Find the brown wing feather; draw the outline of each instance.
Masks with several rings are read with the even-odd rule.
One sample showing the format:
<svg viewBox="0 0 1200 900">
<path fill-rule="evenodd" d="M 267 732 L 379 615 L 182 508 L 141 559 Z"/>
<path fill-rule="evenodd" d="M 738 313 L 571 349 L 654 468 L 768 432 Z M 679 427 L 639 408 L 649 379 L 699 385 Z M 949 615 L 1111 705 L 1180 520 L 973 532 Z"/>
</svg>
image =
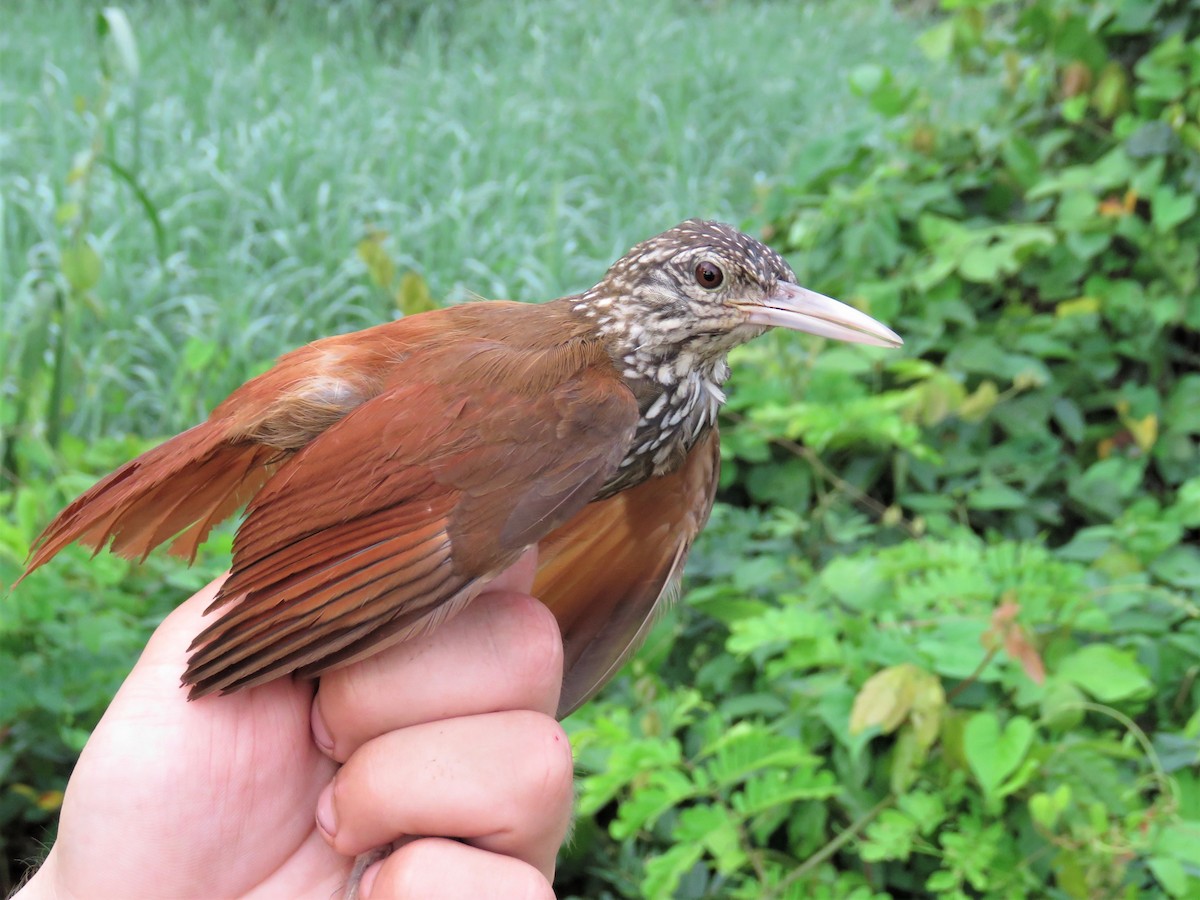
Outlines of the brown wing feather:
<svg viewBox="0 0 1200 900">
<path fill-rule="evenodd" d="M 114 553 L 133 558 L 144 558 L 153 548 L 177 535 L 171 552 L 189 559 L 214 525 L 236 512 L 266 482 L 276 464 L 379 389 L 380 371 L 402 334 L 398 322 L 356 334 L 327 339 L 284 355 L 272 369 L 242 386 L 214 410 L 207 421 L 184 432 L 118 468 L 66 507 L 37 538 L 25 571 L 26 576 L 75 540 L 98 551 L 111 541 Z"/>
<path fill-rule="evenodd" d="M 249 593 L 195 639 L 185 679 L 197 697 L 215 690 L 229 690 L 256 684 L 338 654 L 367 634 L 388 629 L 391 635 L 416 624 L 424 615 L 459 593 L 468 580 L 450 569 L 450 544 L 441 525 L 448 511 L 450 493 L 444 492 L 431 507 L 432 522 L 417 530 L 390 523 L 387 509 L 375 517 L 380 528 L 373 543 L 366 543 L 368 531 L 361 532 L 361 548 L 329 563 L 319 563 L 299 572 L 289 572 L 273 585 Z M 393 610 L 385 603 L 363 602 L 362 597 L 407 597 L 404 610 Z"/>
<path fill-rule="evenodd" d="M 511 352 L 509 366 L 490 343 L 477 347 L 465 344 L 456 360 L 428 358 L 412 369 L 431 381 L 395 385 L 355 409 L 283 464 L 251 503 L 234 543 L 234 569 L 213 606 L 240 599 L 198 638 L 184 680 L 193 686 L 191 697 L 248 686 L 294 670 L 310 676 L 426 630 L 467 603 L 487 577 L 513 563 L 522 552 L 585 505 L 613 473 L 628 447 L 638 415 L 636 402 L 604 358 L 579 356 L 572 367 L 547 356 L 539 366 L 521 352 Z M 465 389 L 454 381 L 468 370 L 476 352 L 487 352 L 496 379 Z"/>
<path fill-rule="evenodd" d="M 499 343 L 527 334 L 535 346 L 540 336 L 558 333 L 572 340 L 581 329 L 567 319 L 563 303 L 540 307 L 498 302 L 472 304 L 421 314 L 354 333 L 323 339 L 284 355 L 269 371 L 238 388 L 202 423 L 129 462 L 85 492 L 58 515 L 35 541 L 24 575 L 46 563 L 66 545 L 77 540 L 98 551 L 111 541 L 115 552 L 128 557 L 145 557 L 154 547 L 183 531 L 172 545 L 172 552 L 190 559 L 213 525 L 235 513 L 266 481 L 276 466 L 407 369 L 404 363 L 424 349 L 442 348 L 452 356 L 454 343 L 466 336 L 493 336 Z M 488 360 L 484 353 L 476 364 L 486 368 Z M 555 343 L 544 337 L 543 349 Z"/>
<path fill-rule="evenodd" d="M 111 539 L 114 551 L 129 557 L 144 557 L 155 546 L 195 522 L 191 531 L 181 536 L 172 551 L 190 558 L 212 524 L 236 510 L 266 479 L 275 450 L 258 445 L 226 442 L 220 430 L 207 422 L 132 460 L 96 484 L 64 509 L 36 540 L 25 575 L 42 565 L 75 539 L 98 551 Z"/>
<path fill-rule="evenodd" d="M 532 592 L 556 614 L 565 644 L 565 674 L 558 715 L 564 718 L 594 695 L 639 647 L 657 611 L 680 572 L 692 542 L 706 522 L 713 502 L 719 467 L 719 443 L 715 429 L 693 447 L 682 467 L 673 474 L 653 479 L 607 499 L 590 504 L 539 544 L 539 570 Z"/>
</svg>

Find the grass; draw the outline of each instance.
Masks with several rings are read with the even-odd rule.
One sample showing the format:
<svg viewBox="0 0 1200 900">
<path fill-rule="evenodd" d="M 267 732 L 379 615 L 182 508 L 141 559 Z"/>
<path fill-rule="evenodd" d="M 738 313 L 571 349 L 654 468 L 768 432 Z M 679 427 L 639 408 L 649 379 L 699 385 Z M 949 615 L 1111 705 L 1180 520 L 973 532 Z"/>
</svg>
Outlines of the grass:
<svg viewBox="0 0 1200 900">
<path fill-rule="evenodd" d="M 783 175 L 806 142 L 866 115 L 847 89 L 848 70 L 865 59 L 908 69 L 916 64 L 915 25 L 869 3 L 625 2 L 616 6 L 568 2 L 244 4 L 216 0 L 206 4 L 133 4 L 125 7 L 141 52 L 140 79 L 117 78 L 102 131 L 105 154 L 134 177 L 163 225 L 162 255 L 149 217 L 127 182 L 101 167 L 90 182 L 91 231 L 104 271 L 87 301 L 67 305 L 65 431 L 89 439 L 115 433 L 161 434 L 193 424 L 227 392 L 279 353 L 317 336 L 371 325 L 397 314 L 388 294 L 372 285 L 354 248 L 370 229 L 381 229 L 398 270 L 423 274 L 435 299 L 453 303 L 475 295 L 541 300 L 586 287 L 631 243 L 693 214 L 752 222 L 756 192 Z M 0 294 L 4 307 L 3 397 L 23 397 L 46 364 L 40 341 L 61 323 L 47 311 L 70 292 L 59 263 L 66 230 L 55 218 L 72 193 L 67 174 L 96 129 L 99 49 L 92 4 L 7 3 L 0 47 L 7 75 L 0 85 Z"/>
</svg>

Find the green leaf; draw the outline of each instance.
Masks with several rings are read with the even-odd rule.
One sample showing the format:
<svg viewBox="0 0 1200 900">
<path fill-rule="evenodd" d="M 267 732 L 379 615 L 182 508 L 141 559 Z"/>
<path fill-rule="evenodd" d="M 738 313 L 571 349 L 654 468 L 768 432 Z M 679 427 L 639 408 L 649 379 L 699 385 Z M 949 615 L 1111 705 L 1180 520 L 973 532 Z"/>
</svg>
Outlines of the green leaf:
<svg viewBox="0 0 1200 900">
<path fill-rule="evenodd" d="M 365 265 L 372 283 L 383 290 L 390 290 L 395 280 L 396 268 L 384 244 L 388 236 L 386 232 L 371 229 L 359 242 L 355 250 L 359 258 Z"/>
<path fill-rule="evenodd" d="M 974 244 L 963 256 L 959 263 L 958 270 L 963 277 L 970 281 L 987 284 L 995 282 L 999 277 L 1012 269 L 1015 263 L 1008 248 L 999 244 Z"/>
<path fill-rule="evenodd" d="M 1071 497 L 1085 506 L 1113 519 L 1119 515 L 1126 501 L 1138 490 L 1144 470 L 1144 463 L 1134 459 L 1114 456 L 1094 463 L 1081 475 L 1070 480 L 1068 490 Z"/>
<path fill-rule="evenodd" d="M 80 205 L 76 202 L 72 201 L 65 201 L 58 206 L 55 212 L 55 223 L 61 226 L 73 221 L 79 217 L 81 213 Z"/>
<path fill-rule="evenodd" d="M 1125 147 L 1130 157 L 1137 159 L 1152 157 L 1164 156 L 1172 150 L 1176 141 L 1176 137 L 1168 122 L 1152 121 L 1143 124 L 1126 140 Z"/>
<path fill-rule="evenodd" d="M 908 109 L 916 95 L 916 91 L 912 88 L 902 86 L 889 68 L 873 63 L 862 63 L 852 71 L 849 78 L 851 89 L 857 94 L 866 97 L 874 110 L 884 116 L 895 116 Z"/>
<path fill-rule="evenodd" d="M 1064 120 L 1073 124 L 1083 121 L 1088 106 L 1089 98 L 1086 94 L 1080 94 L 1064 101 L 1061 106 L 1061 110 Z"/>
<path fill-rule="evenodd" d="M 1035 145 L 1025 136 L 1015 133 L 1000 148 L 1001 155 L 1010 172 L 1025 189 L 1035 184 L 1042 171 L 1042 160 Z"/>
<path fill-rule="evenodd" d="M 158 209 L 152 201 L 139 180 L 131 170 L 123 166 L 107 155 L 96 156 L 95 162 L 106 166 L 117 178 L 125 183 L 133 194 L 145 213 L 154 231 L 156 246 L 160 262 L 166 260 L 168 253 L 168 244 L 166 231 L 161 221 Z"/>
<path fill-rule="evenodd" d="M 939 732 L 945 697 L 941 682 L 937 677 L 915 665 L 906 663 L 884 669 L 867 680 L 855 698 L 849 722 L 850 735 L 858 734 L 871 727 L 878 727 L 882 733 L 890 733 L 904 723 L 908 723 L 900 738 L 904 758 L 898 757 L 893 769 L 893 781 L 904 782 L 904 786 L 924 761 L 928 750 Z"/>
<path fill-rule="evenodd" d="M 681 843 L 671 847 L 664 852 L 648 859 L 645 864 L 645 875 L 641 883 L 642 896 L 656 900 L 673 897 L 682 878 L 700 859 L 704 851 L 703 845 L 698 843 Z"/>
<path fill-rule="evenodd" d="M 740 783 L 753 773 L 769 767 L 792 769 L 815 764 L 818 760 L 797 740 L 773 733 L 761 727 L 743 721 L 722 733 L 713 744 L 705 748 L 705 755 L 711 754 L 712 758 L 704 765 L 704 771 L 713 784 L 719 787 L 727 787 Z"/>
<path fill-rule="evenodd" d="M 953 47 L 955 29 L 953 20 L 947 19 L 927 29 L 917 38 L 917 44 L 928 59 L 935 62 L 940 62 L 948 57 Z"/>
<path fill-rule="evenodd" d="M 1053 831 L 1060 817 L 1070 804 L 1071 798 L 1071 787 L 1067 784 L 1061 784 L 1051 793 L 1039 792 L 1031 796 L 1029 800 L 1029 808 L 1032 817 L 1037 824 L 1047 831 Z"/>
<path fill-rule="evenodd" d="M 1150 572 L 1156 577 L 1169 584 L 1181 589 L 1200 590 L 1200 546 L 1181 544 L 1168 550 L 1153 561 L 1150 566 Z"/>
<path fill-rule="evenodd" d="M 1083 717 L 1084 711 L 1082 706 L 1086 698 L 1076 685 L 1060 678 L 1055 678 L 1047 685 L 1041 701 L 1041 719 L 1044 726 L 1060 732 L 1065 732 L 1078 727 Z"/>
<path fill-rule="evenodd" d="M 884 735 L 892 732 L 906 720 L 912 707 L 921 670 L 916 665 L 902 664 L 884 669 L 869 678 L 855 697 L 849 725 L 851 734 L 857 734 L 868 728 L 877 727 Z"/>
<path fill-rule="evenodd" d="M 921 834 L 929 835 L 947 819 L 946 803 L 939 794 L 925 791 L 910 791 L 899 797 L 897 801 L 897 806 L 915 821 Z"/>
<path fill-rule="evenodd" d="M 863 63 L 856 66 L 849 74 L 849 83 L 855 93 L 865 96 L 876 90 L 891 77 L 887 69 L 877 63 Z"/>
<path fill-rule="evenodd" d="M 609 829 L 614 839 L 623 840 L 633 837 L 640 829 L 652 826 L 660 817 L 683 801 L 695 795 L 697 788 L 684 772 L 674 769 L 658 769 L 647 774 L 645 785 L 639 787 L 630 798 L 621 804 L 618 816 L 611 824 Z"/>
<path fill-rule="evenodd" d="M 800 801 L 826 799 L 837 795 L 841 789 L 833 773 L 809 764 L 791 770 L 776 768 L 746 779 L 741 790 L 732 796 L 733 808 L 745 816 L 759 815 L 781 807 L 793 807 Z"/>
<path fill-rule="evenodd" d="M 1157 881 L 1171 897 L 1183 897 L 1188 894 L 1189 886 L 1192 880 L 1181 862 L 1175 858 L 1163 856 L 1154 856 L 1147 859 L 1147 865 Z"/>
<path fill-rule="evenodd" d="M 1024 716 L 1013 717 L 1002 729 L 995 713 L 988 711 L 976 713 L 968 722 L 963 735 L 963 746 L 970 768 L 987 795 L 996 795 L 1006 778 L 1017 770 L 1028 752 L 1035 734 L 1035 726 Z"/>
<path fill-rule="evenodd" d="M 798 604 L 766 609 L 760 615 L 731 622 L 731 633 L 726 644 L 729 653 L 742 656 L 758 652 L 770 653 L 781 652 L 801 646 L 816 659 L 826 661 L 838 658 L 839 650 L 832 622 L 817 611 Z"/>
<path fill-rule="evenodd" d="M 82 293 L 89 291 L 99 282 L 103 267 L 102 260 L 93 245 L 89 235 L 81 235 L 62 250 L 60 262 L 61 271 L 75 292 Z"/>
<path fill-rule="evenodd" d="M 1085 646 L 1063 658 L 1054 669 L 1056 675 L 1075 684 L 1101 702 L 1109 703 L 1148 696 L 1153 692 L 1153 686 L 1144 668 L 1137 662 L 1133 652 L 1120 649 L 1109 644 L 1098 644 Z"/>
<path fill-rule="evenodd" d="M 967 504 L 972 508 L 982 510 L 1009 510 L 1020 509 L 1026 506 L 1029 501 L 1028 497 L 1020 491 L 999 482 L 985 475 L 982 485 L 970 493 Z"/>
<path fill-rule="evenodd" d="M 409 271 L 402 276 L 397 293 L 397 305 L 405 316 L 433 310 L 437 308 L 437 304 L 432 297 L 425 279 L 418 273 Z"/>
<path fill-rule="evenodd" d="M 713 856 L 717 864 L 717 869 L 724 874 L 734 874 L 746 861 L 746 853 L 742 846 L 736 818 L 731 810 L 716 804 L 699 804 L 681 811 L 674 833 L 675 840 L 689 844 L 698 843 L 705 847 Z"/>
<path fill-rule="evenodd" d="M 1158 833 L 1153 849 L 1156 854 L 1176 858 L 1195 868 L 1200 867 L 1200 820 L 1186 819 L 1169 823 Z"/>
<path fill-rule="evenodd" d="M 1197 201 L 1194 193 L 1179 194 L 1169 186 L 1163 185 L 1156 189 L 1151 199 L 1151 219 L 1155 228 L 1161 235 L 1172 231 L 1195 214 L 1197 207 Z"/>
<path fill-rule="evenodd" d="M 117 7 L 106 7 L 98 13 L 96 21 L 97 35 L 105 41 L 106 49 L 103 59 L 104 72 L 111 77 L 119 66 L 131 78 L 137 78 L 140 73 L 140 60 L 135 37 L 129 21 L 124 11 Z"/>
<path fill-rule="evenodd" d="M 917 823 L 910 817 L 897 809 L 885 809 L 868 826 L 860 850 L 863 859 L 868 862 L 878 862 L 886 860 L 906 860 L 911 855 L 918 830 Z"/>
<path fill-rule="evenodd" d="M 201 337 L 193 336 L 188 339 L 184 346 L 183 353 L 184 366 L 190 373 L 198 373 L 203 371 L 214 358 L 218 349 L 218 344 L 214 341 Z"/>
</svg>

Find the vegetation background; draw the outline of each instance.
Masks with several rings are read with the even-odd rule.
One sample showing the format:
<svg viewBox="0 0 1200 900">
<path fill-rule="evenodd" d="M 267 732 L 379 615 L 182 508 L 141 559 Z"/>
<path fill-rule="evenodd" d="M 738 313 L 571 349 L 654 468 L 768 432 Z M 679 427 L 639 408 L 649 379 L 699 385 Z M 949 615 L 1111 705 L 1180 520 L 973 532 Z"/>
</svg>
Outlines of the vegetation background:
<svg viewBox="0 0 1200 900">
<path fill-rule="evenodd" d="M 63 503 L 112 466 L 200 418 L 232 388 L 298 343 L 475 295 L 544 299 L 589 286 L 629 244 L 691 215 L 717 216 L 764 235 L 791 258 L 803 282 L 869 310 L 908 338 L 904 352 L 888 353 L 778 333 L 737 352 L 726 417 L 721 500 L 689 567 L 683 600 L 606 693 L 567 721 L 581 773 L 580 823 L 556 885 L 562 897 L 1200 897 L 1200 9 L 1188 0 L 946 0 L 930 3 L 639 0 L 605 5 L 552 0 L 131 3 L 122 8 L 9 0 L 0 32 L 0 584 L 14 581 L 36 532 Z M 87 734 L 163 612 L 226 565 L 230 530 L 215 536 L 191 571 L 157 555 L 141 567 L 72 550 L 0 601 L 0 891 L 48 844 L 65 780 Z"/>
</svg>

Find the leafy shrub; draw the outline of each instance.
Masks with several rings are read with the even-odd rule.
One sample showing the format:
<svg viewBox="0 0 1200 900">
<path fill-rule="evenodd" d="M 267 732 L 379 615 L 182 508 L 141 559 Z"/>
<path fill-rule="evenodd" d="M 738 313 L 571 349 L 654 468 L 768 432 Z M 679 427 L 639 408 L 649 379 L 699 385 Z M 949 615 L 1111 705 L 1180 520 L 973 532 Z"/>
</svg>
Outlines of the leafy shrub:
<svg viewBox="0 0 1200 900">
<path fill-rule="evenodd" d="M 904 77 L 870 63 L 855 70 L 853 84 L 887 126 L 816 139 L 761 204 L 775 239 L 803 265 L 802 280 L 863 305 L 906 336 L 905 357 L 833 346 L 810 358 L 786 335 L 741 350 L 726 432 L 725 498 L 697 553 L 685 616 L 654 636 L 628 684 L 576 717 L 572 740 L 586 771 L 580 807 L 598 823 L 582 831 L 574 863 L 580 896 L 867 897 L 882 894 L 1096 897 L 1148 893 L 1200 897 L 1200 548 L 1200 289 L 1200 10 L 1188 3 L 1053 0 L 946 3 L 921 43 L 930 56 L 958 66 L 982 108 L 964 125 Z"/>
</svg>

